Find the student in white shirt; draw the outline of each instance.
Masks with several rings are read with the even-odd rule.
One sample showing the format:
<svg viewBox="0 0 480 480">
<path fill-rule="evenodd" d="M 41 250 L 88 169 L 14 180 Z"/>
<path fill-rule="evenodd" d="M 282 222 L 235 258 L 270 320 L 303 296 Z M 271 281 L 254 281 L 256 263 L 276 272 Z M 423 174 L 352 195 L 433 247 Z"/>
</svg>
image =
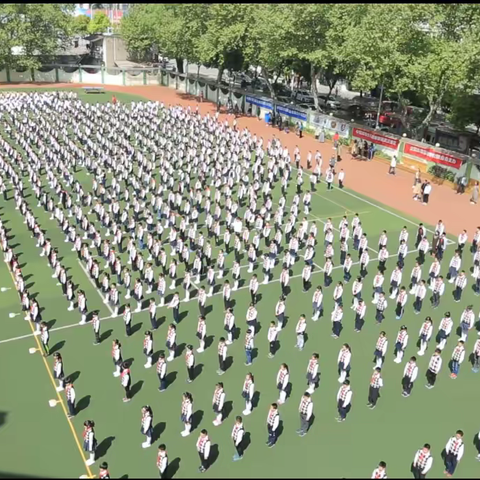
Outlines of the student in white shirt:
<svg viewBox="0 0 480 480">
<path fill-rule="evenodd" d="M 423 448 L 418 450 L 415 455 L 412 467 L 414 478 L 418 479 L 422 479 L 426 478 L 426 475 L 431 468 L 433 464 L 433 458 L 431 454 L 431 446 L 427 442 Z"/>
</svg>

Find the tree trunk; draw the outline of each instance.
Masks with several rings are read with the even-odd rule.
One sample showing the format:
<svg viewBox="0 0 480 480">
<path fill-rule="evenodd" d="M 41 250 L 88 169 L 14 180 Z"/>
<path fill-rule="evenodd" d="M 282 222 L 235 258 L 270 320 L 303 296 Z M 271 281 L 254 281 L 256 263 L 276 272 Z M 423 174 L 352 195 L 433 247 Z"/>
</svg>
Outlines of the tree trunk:
<svg viewBox="0 0 480 480">
<path fill-rule="evenodd" d="M 178 73 L 183 74 L 184 72 L 184 59 L 182 58 L 176 58 L 176 64 Z"/>
<path fill-rule="evenodd" d="M 325 105 L 326 105 L 332 93 L 333 89 L 334 89 L 338 79 L 333 80 L 328 82 L 329 91 L 326 97 L 325 101 Z"/>
<path fill-rule="evenodd" d="M 319 103 L 317 85 L 318 73 L 315 68 L 315 67 L 312 63 L 311 66 L 311 90 L 314 100 L 314 104 L 316 111 L 320 111 Z"/>
<path fill-rule="evenodd" d="M 199 63 L 197 66 L 197 81 L 199 78 L 200 70 L 201 66 Z"/>
<path fill-rule="evenodd" d="M 430 104 L 429 112 L 420 125 L 420 127 L 428 127 L 430 124 L 432 120 L 434 114 L 438 107 L 438 101 L 434 101 L 434 102 Z"/>
<path fill-rule="evenodd" d="M 268 77 L 268 73 L 264 67 L 262 65 L 261 70 L 262 76 L 264 79 L 270 92 L 271 98 L 275 100 L 276 100 L 276 95 L 271 83 Z"/>
<path fill-rule="evenodd" d="M 218 68 L 217 83 L 220 84 L 222 79 L 224 68 L 223 66 L 219 66 Z"/>
</svg>

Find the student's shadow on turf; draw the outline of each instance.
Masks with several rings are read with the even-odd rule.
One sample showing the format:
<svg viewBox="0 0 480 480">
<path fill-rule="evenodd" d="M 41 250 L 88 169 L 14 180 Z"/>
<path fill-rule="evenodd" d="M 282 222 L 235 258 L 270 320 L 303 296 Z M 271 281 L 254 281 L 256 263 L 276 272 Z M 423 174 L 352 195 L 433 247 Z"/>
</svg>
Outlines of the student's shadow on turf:
<svg viewBox="0 0 480 480">
<path fill-rule="evenodd" d="M 225 370 L 225 372 L 229 370 L 232 366 L 234 362 L 233 356 L 228 356 L 230 357 L 226 357 L 224 364 Z"/>
<path fill-rule="evenodd" d="M 253 360 L 257 358 L 258 354 L 258 350 L 257 348 L 253 348 L 252 350 L 251 357 L 253 363 Z"/>
<path fill-rule="evenodd" d="M 284 428 L 283 424 L 283 420 L 280 420 L 279 423 L 277 430 L 277 438 L 280 438 L 283 432 Z"/>
<path fill-rule="evenodd" d="M 134 324 L 132 328 L 131 329 L 131 335 L 133 335 L 141 329 L 143 324 L 144 323 L 140 322 L 135 324 Z"/>
<path fill-rule="evenodd" d="M 166 318 L 167 317 L 163 316 L 158 319 L 157 320 L 156 325 L 156 329 L 158 329 L 165 323 L 166 319 Z"/>
<path fill-rule="evenodd" d="M 67 341 L 61 340 L 63 341 L 58 342 L 50 349 L 50 353 L 51 355 L 55 353 L 56 352 L 60 351 L 64 346 L 66 342 Z"/>
<path fill-rule="evenodd" d="M 256 302 L 257 304 L 262 300 L 263 296 L 261 293 L 257 293 L 256 298 Z"/>
<path fill-rule="evenodd" d="M 140 392 L 144 383 L 144 382 L 145 381 L 141 380 L 136 383 L 136 384 L 132 386 L 131 391 L 131 398 L 134 398 L 136 394 Z"/>
<path fill-rule="evenodd" d="M 114 330 L 110 329 L 101 334 L 100 341 L 102 342 L 106 340 L 110 337 Z"/>
<path fill-rule="evenodd" d="M 255 409 L 259 405 L 261 394 L 259 391 L 255 391 L 252 398 L 252 409 Z"/>
<path fill-rule="evenodd" d="M 166 427 L 166 423 L 164 422 L 160 422 L 154 427 L 153 431 L 152 442 L 159 440 L 163 432 L 165 431 Z"/>
<path fill-rule="evenodd" d="M 178 471 L 180 467 L 181 458 L 177 457 L 171 462 L 169 464 L 166 470 L 166 475 L 162 478 L 169 479 L 173 479 L 175 475 Z"/>
<path fill-rule="evenodd" d="M 169 373 L 168 373 L 165 378 L 165 379 L 167 386 L 167 387 L 174 383 L 176 379 L 178 372 L 174 371 Z"/>
<path fill-rule="evenodd" d="M 194 367 L 194 379 L 197 379 L 201 374 L 203 370 L 204 365 L 203 364 L 199 364 Z"/>
<path fill-rule="evenodd" d="M 177 357 L 181 356 L 184 350 L 185 350 L 186 344 L 184 343 L 177 345 L 177 347 L 175 351 L 175 357 Z"/>
<path fill-rule="evenodd" d="M 52 319 L 54 320 L 51 320 L 47 322 L 46 321 L 48 329 L 54 328 L 53 327 L 56 323 L 56 319 Z"/>
<path fill-rule="evenodd" d="M 243 446 L 244 452 L 247 450 L 251 443 L 251 437 L 250 432 L 245 432 L 243 438 Z"/>
<path fill-rule="evenodd" d="M 205 337 L 205 349 L 209 348 L 213 343 L 215 337 L 214 335 L 210 335 L 210 336 Z"/>
<path fill-rule="evenodd" d="M 191 425 L 191 431 L 195 430 L 200 424 L 202 420 L 204 415 L 204 411 L 202 410 L 198 410 L 192 414 Z"/>
<path fill-rule="evenodd" d="M 179 323 L 185 318 L 188 316 L 188 311 L 184 310 L 186 311 L 181 312 L 179 315 L 178 323 Z"/>
<path fill-rule="evenodd" d="M 108 451 L 112 445 L 115 439 L 114 435 L 106 438 L 97 446 L 96 451 L 96 460 L 97 460 L 105 456 Z"/>
<path fill-rule="evenodd" d="M 219 456 L 219 451 L 218 444 L 212 444 L 210 450 L 210 458 L 209 467 L 213 466 L 214 464 L 217 460 Z"/>
<path fill-rule="evenodd" d="M 232 411 L 233 411 L 233 401 L 226 401 L 223 408 L 223 421 L 227 419 Z"/>
<path fill-rule="evenodd" d="M 237 303 L 235 299 L 231 299 L 230 302 L 230 308 L 236 308 L 234 307 L 238 304 Z"/>
<path fill-rule="evenodd" d="M 205 308 L 205 316 L 206 316 L 211 313 L 212 313 L 213 309 L 213 307 L 214 306 L 210 305 Z"/>
<path fill-rule="evenodd" d="M 76 371 L 66 377 L 70 380 L 70 381 L 75 382 L 77 381 L 81 374 L 81 372 L 80 371 Z"/>
<path fill-rule="evenodd" d="M 77 405 L 77 414 L 88 408 L 89 404 L 90 406 L 90 401 L 91 397 L 89 394 L 81 399 L 80 400 Z"/>
</svg>

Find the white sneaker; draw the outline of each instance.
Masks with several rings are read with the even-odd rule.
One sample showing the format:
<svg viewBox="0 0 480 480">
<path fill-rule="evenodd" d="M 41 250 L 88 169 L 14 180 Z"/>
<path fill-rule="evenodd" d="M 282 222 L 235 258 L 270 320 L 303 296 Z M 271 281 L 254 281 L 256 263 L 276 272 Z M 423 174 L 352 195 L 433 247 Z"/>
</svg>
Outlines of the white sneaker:
<svg viewBox="0 0 480 480">
<path fill-rule="evenodd" d="M 247 416 L 251 414 L 251 410 L 248 410 L 246 409 L 242 412 L 244 416 Z"/>
<path fill-rule="evenodd" d="M 119 377 L 120 375 L 120 373 L 118 372 L 113 372 L 113 376 L 115 377 Z"/>
<path fill-rule="evenodd" d="M 419 351 L 416 353 L 420 356 L 423 356 L 424 354 L 424 352 L 420 351 Z"/>
<path fill-rule="evenodd" d="M 167 362 L 170 362 L 174 360 L 174 357 L 169 356 L 167 359 Z"/>
<path fill-rule="evenodd" d="M 199 348 L 195 351 L 197 351 L 197 353 L 203 353 L 204 351 L 204 349 L 203 348 Z"/>
<path fill-rule="evenodd" d="M 142 443 L 142 448 L 145 448 L 143 449 L 151 447 L 151 443 L 145 442 Z"/>
<path fill-rule="evenodd" d="M 95 462 L 95 460 L 92 460 L 90 459 L 85 462 L 87 466 L 90 466 L 94 464 Z"/>
<path fill-rule="evenodd" d="M 86 321 L 82 320 L 79 322 L 79 325 L 85 325 L 86 323 Z"/>
<path fill-rule="evenodd" d="M 75 309 L 72 307 L 67 308 L 68 311 L 72 311 Z"/>
<path fill-rule="evenodd" d="M 184 438 L 185 437 L 189 435 L 191 433 L 186 430 L 185 430 L 181 432 L 181 434 Z"/>
<path fill-rule="evenodd" d="M 144 369 L 145 367 L 147 369 L 152 367 L 152 364 L 147 363 L 144 365 Z"/>
<path fill-rule="evenodd" d="M 62 387 L 58 386 L 57 388 L 56 386 L 56 391 L 59 392 L 63 391 L 65 389 Z"/>
<path fill-rule="evenodd" d="M 39 331 L 35 331 L 34 334 L 36 336 L 40 335 L 42 333 Z"/>
</svg>

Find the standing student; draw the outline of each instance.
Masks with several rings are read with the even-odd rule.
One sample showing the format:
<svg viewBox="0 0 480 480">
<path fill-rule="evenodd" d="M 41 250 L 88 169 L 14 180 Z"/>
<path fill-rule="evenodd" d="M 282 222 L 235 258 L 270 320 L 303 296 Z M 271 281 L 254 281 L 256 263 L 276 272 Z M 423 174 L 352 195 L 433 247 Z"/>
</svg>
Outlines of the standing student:
<svg viewBox="0 0 480 480">
<path fill-rule="evenodd" d="M 47 358 L 50 354 L 50 349 L 48 344 L 49 342 L 49 331 L 48 326 L 45 321 L 44 323 L 43 320 L 40 324 L 40 336 L 42 344 L 44 351 L 43 356 Z"/>
<path fill-rule="evenodd" d="M 313 315 L 312 318 L 313 321 L 317 321 L 322 315 L 323 317 L 323 294 L 322 287 L 318 285 L 313 295 L 312 302 Z"/>
<path fill-rule="evenodd" d="M 227 345 L 224 337 L 220 337 L 217 352 L 218 352 L 219 368 L 216 373 L 221 376 L 225 373 L 226 369 L 225 363 L 226 359 L 227 351 Z"/>
<path fill-rule="evenodd" d="M 272 403 L 269 410 L 267 417 L 267 423 L 268 439 L 266 443 L 269 448 L 274 447 L 278 438 L 278 428 L 280 420 L 278 410 L 278 406 L 276 403 Z"/>
<path fill-rule="evenodd" d="M 461 301 L 462 294 L 467 284 L 467 278 L 466 274 L 464 270 L 462 270 L 459 275 L 455 278 L 455 288 L 453 294 L 455 302 L 458 303 Z"/>
<path fill-rule="evenodd" d="M 332 335 L 331 335 L 334 339 L 338 339 L 340 335 L 342 329 L 343 307 L 337 305 L 332 312 L 331 316 L 332 326 Z"/>
<path fill-rule="evenodd" d="M 180 301 L 180 297 L 178 292 L 175 292 L 175 293 L 167 308 L 172 309 L 173 313 L 173 319 L 175 324 L 178 324 L 180 320 L 179 309 Z"/>
<path fill-rule="evenodd" d="M 413 291 L 415 296 L 415 300 L 413 305 L 415 314 L 420 314 L 425 296 L 426 296 L 427 288 L 425 280 L 421 280 L 420 282 L 416 284 L 416 286 L 412 288 Z"/>
<path fill-rule="evenodd" d="M 282 295 L 276 305 L 275 310 L 275 315 L 277 319 L 278 323 L 278 327 L 277 330 L 280 331 L 282 330 L 285 318 L 285 297 Z"/>
<path fill-rule="evenodd" d="M 431 454 L 431 448 L 430 444 L 426 443 L 423 447 L 416 452 L 413 463 L 412 468 L 415 479 L 425 479 L 428 472 L 431 468 L 433 464 L 433 458 Z"/>
<path fill-rule="evenodd" d="M 123 364 L 122 354 L 121 349 L 121 344 L 118 339 L 113 340 L 112 352 L 112 356 L 114 365 L 116 369 L 114 373 L 113 371 L 113 376 L 116 377 L 120 376 L 121 365 Z"/>
<path fill-rule="evenodd" d="M 192 383 L 194 379 L 195 360 L 194 353 L 194 349 L 192 345 L 187 345 L 186 349 L 185 360 L 187 371 L 187 383 Z"/>
<path fill-rule="evenodd" d="M 95 339 L 93 345 L 96 346 L 100 344 L 101 343 L 100 330 L 100 324 L 99 311 L 94 311 L 92 317 L 92 325 L 94 333 L 94 337 Z"/>
<path fill-rule="evenodd" d="M 380 461 L 378 466 L 373 472 L 371 478 L 374 479 L 384 479 L 388 478 L 387 475 L 386 466 L 387 466 L 386 462 L 382 461 Z"/>
<path fill-rule="evenodd" d="M 384 313 L 388 305 L 385 295 L 383 291 L 382 291 L 377 294 L 376 306 L 376 313 L 375 317 L 377 325 L 381 324 L 385 317 Z"/>
<path fill-rule="evenodd" d="M 199 455 L 201 463 L 200 467 L 198 469 L 200 473 L 204 473 L 208 469 L 209 465 L 209 459 L 211 444 L 208 434 L 207 430 L 203 429 L 201 432 L 196 444 L 197 451 Z"/>
<path fill-rule="evenodd" d="M 158 378 L 160 383 L 158 390 L 161 392 L 165 391 L 167 387 L 166 375 L 167 371 L 167 365 L 165 357 L 165 355 L 162 351 L 159 356 L 156 369 Z"/>
<path fill-rule="evenodd" d="M 254 382 L 254 378 L 253 374 L 249 372 L 246 376 L 243 386 L 242 392 L 242 396 L 244 399 L 246 405 L 243 414 L 247 416 L 252 412 L 253 406 L 252 402 L 255 388 Z"/>
<path fill-rule="evenodd" d="M 355 311 L 355 326 L 354 330 L 357 334 L 358 333 L 362 330 L 364 324 L 364 320 L 366 312 L 366 305 L 362 298 L 360 298 L 356 306 Z"/>
<path fill-rule="evenodd" d="M 446 453 L 445 460 L 445 469 L 444 473 L 449 477 L 453 476 L 459 461 L 460 461 L 463 456 L 464 452 L 464 445 L 463 438 L 464 434 L 462 430 L 457 430 L 455 436 L 451 437 L 447 443 L 445 449 Z"/>
<path fill-rule="evenodd" d="M 441 351 L 442 350 L 436 349 L 431 358 L 429 364 L 426 374 L 427 381 L 426 388 L 430 389 L 434 388 L 437 376 L 441 369 L 442 364 Z"/>
<path fill-rule="evenodd" d="M 59 385 L 56 389 L 57 393 L 64 390 L 64 380 L 65 382 L 64 373 L 63 360 L 61 355 L 59 352 L 55 352 L 54 355 L 54 361 L 53 370 L 55 379 L 57 379 L 59 383 Z"/>
<path fill-rule="evenodd" d="M 153 414 L 152 410 L 150 406 L 147 405 L 142 408 L 141 429 L 141 433 L 146 436 L 146 441 L 142 443 L 142 448 L 149 448 L 151 445 L 153 433 Z"/>
<path fill-rule="evenodd" d="M 151 368 L 153 359 L 153 335 L 151 331 L 145 331 L 145 336 L 143 344 L 143 352 L 146 357 L 146 362 L 144 366 L 146 369 Z"/>
<path fill-rule="evenodd" d="M 254 336 L 253 332 L 251 328 L 250 328 L 246 330 L 245 343 L 245 348 L 246 360 L 245 365 L 249 367 L 252 363 L 252 356 L 254 345 Z"/>
<path fill-rule="evenodd" d="M 181 415 L 181 420 L 184 425 L 184 430 L 180 433 L 184 437 L 190 435 L 191 431 L 191 423 L 193 411 L 193 397 L 189 392 L 185 392 L 182 396 Z"/>
<path fill-rule="evenodd" d="M 73 383 L 70 379 L 66 379 L 65 382 L 66 386 L 65 389 L 65 393 L 67 402 L 68 414 L 68 418 L 73 418 L 76 414 L 76 409 L 75 405 L 76 395 Z"/>
<path fill-rule="evenodd" d="M 198 350 L 197 348 L 197 353 L 201 353 L 204 352 L 205 343 L 206 331 L 206 321 L 205 317 L 202 313 L 198 318 L 197 331 L 196 335 L 199 340 L 200 344 Z"/>
<path fill-rule="evenodd" d="M 85 462 L 87 466 L 92 466 L 95 462 L 95 452 L 97 445 L 97 441 L 96 441 L 94 429 L 95 425 L 94 421 L 90 420 L 86 420 L 84 423 L 83 442 L 84 451 L 89 454 L 89 459 Z"/>
<path fill-rule="evenodd" d="M 99 479 L 104 480 L 110 480 L 110 474 L 108 470 L 108 464 L 107 462 L 103 462 L 100 466 L 99 475 Z"/>
<path fill-rule="evenodd" d="M 303 350 L 305 341 L 305 333 L 307 324 L 306 323 L 306 319 L 304 315 L 301 315 L 297 323 L 295 333 L 296 331 L 297 339 L 296 348 L 297 348 L 301 351 Z"/>
<path fill-rule="evenodd" d="M 343 383 L 350 373 L 351 367 L 350 363 L 352 354 L 350 346 L 348 344 L 344 344 L 339 352 L 337 360 L 338 367 L 339 383 Z"/>
<path fill-rule="evenodd" d="M 453 322 L 450 312 L 446 312 L 440 324 L 439 329 L 436 340 L 437 340 L 438 344 L 435 348 L 442 350 L 445 348 L 447 340 L 450 335 L 453 326 Z"/>
<path fill-rule="evenodd" d="M 310 424 L 310 420 L 312 416 L 313 412 L 313 402 L 308 392 L 305 392 L 302 398 L 299 406 L 300 422 L 300 427 L 296 433 L 302 437 L 306 435 L 308 431 Z"/>
<path fill-rule="evenodd" d="M 407 302 L 408 296 L 406 289 L 404 286 L 402 286 L 397 296 L 396 301 L 396 308 L 395 312 L 397 321 L 401 319 L 404 313 L 404 309 Z"/>
<path fill-rule="evenodd" d="M 237 461 L 243 458 L 244 449 L 243 442 L 244 434 L 244 430 L 243 421 L 241 416 L 237 416 L 235 422 L 231 435 L 236 452 L 233 457 L 233 461 Z"/>
<path fill-rule="evenodd" d="M 275 323 L 275 321 L 272 321 L 268 330 L 267 337 L 269 344 L 269 352 L 268 357 L 273 359 L 276 351 L 276 346 L 278 331 L 278 329 Z"/>
<path fill-rule="evenodd" d="M 465 350 L 464 341 L 460 340 L 452 353 L 452 357 L 450 365 L 451 373 L 450 378 L 455 379 L 457 378 L 461 364 L 464 360 L 465 356 Z"/>
<path fill-rule="evenodd" d="M 475 315 L 473 311 L 473 306 L 469 305 L 462 313 L 460 321 L 461 336 L 461 340 L 465 342 L 467 340 L 469 331 L 474 327 L 475 323 Z"/>
<path fill-rule="evenodd" d="M 279 392 L 279 398 L 277 403 L 281 405 L 285 403 L 287 396 L 287 390 L 289 382 L 289 369 L 287 364 L 282 363 L 278 373 L 276 379 L 277 388 Z"/>
<path fill-rule="evenodd" d="M 409 337 L 407 327 L 404 325 L 402 325 L 397 335 L 395 343 L 395 348 L 394 353 L 395 357 L 394 362 L 397 363 L 401 363 L 405 350 L 407 346 Z"/>
<path fill-rule="evenodd" d="M 319 363 L 318 361 L 319 357 L 319 353 L 313 353 L 309 361 L 307 368 L 307 372 L 306 376 L 307 380 L 307 385 L 308 387 L 306 391 L 310 394 L 313 394 L 318 384 L 319 380 Z"/>
<path fill-rule="evenodd" d="M 381 331 L 378 338 L 375 346 L 373 363 L 375 363 L 374 370 L 381 368 L 385 359 L 386 354 L 388 347 L 388 341 L 387 336 L 385 331 Z"/>
<path fill-rule="evenodd" d="M 176 345 L 176 327 L 174 324 L 170 324 L 168 328 L 167 335 L 166 343 L 166 347 L 169 352 L 169 356 L 167 359 L 168 362 L 173 361 L 174 357 L 175 357 Z"/>
<path fill-rule="evenodd" d="M 213 422 L 213 426 L 218 426 L 222 424 L 223 418 L 223 408 L 225 403 L 225 399 L 226 395 L 224 390 L 223 383 L 219 382 L 216 385 L 214 392 L 212 403 L 214 412 L 216 416 Z"/>
<path fill-rule="evenodd" d="M 350 386 L 350 382 L 348 379 L 344 381 L 337 394 L 337 408 L 339 416 L 337 418 L 337 422 L 342 422 L 346 420 L 346 417 L 349 412 L 351 408 L 351 402 L 353 394 Z"/>
<path fill-rule="evenodd" d="M 433 323 L 431 317 L 426 317 L 426 318 L 421 327 L 419 333 L 420 339 L 419 337 L 420 348 L 417 353 L 419 356 L 423 356 L 428 346 L 428 344 L 432 336 L 433 332 Z"/>
<path fill-rule="evenodd" d="M 121 380 L 121 384 L 124 389 L 125 393 L 125 397 L 124 395 L 123 400 L 124 403 L 132 401 L 131 400 L 131 395 L 130 397 L 131 391 L 130 392 L 132 380 L 131 382 L 131 376 L 129 366 L 127 362 L 123 362 L 122 367 L 121 375 L 120 376 Z"/>
<path fill-rule="evenodd" d="M 418 375 L 418 367 L 416 363 L 416 357 L 412 356 L 405 366 L 403 375 L 402 382 L 403 389 L 402 396 L 406 397 L 410 396 L 411 392 L 413 388 L 413 385 Z"/>
<path fill-rule="evenodd" d="M 132 315 L 131 311 L 130 304 L 126 304 L 125 307 L 123 316 L 124 324 L 125 322 L 126 335 L 128 338 L 131 334 L 131 327 Z"/>
<path fill-rule="evenodd" d="M 477 339 L 474 345 L 473 352 L 473 364 L 472 371 L 477 374 L 480 369 L 480 339 Z"/>
<path fill-rule="evenodd" d="M 380 390 L 383 386 L 383 380 L 381 376 L 381 368 L 376 367 L 374 371 L 370 381 L 369 391 L 368 398 L 368 402 L 367 406 L 371 409 L 375 409 L 380 394 Z"/>
<path fill-rule="evenodd" d="M 156 463 L 157 467 L 159 470 L 160 477 L 161 479 L 165 478 L 168 466 L 168 457 L 165 444 L 160 444 L 158 448 L 157 458 Z"/>
<path fill-rule="evenodd" d="M 233 342 L 233 333 L 235 329 L 235 318 L 233 312 L 233 308 L 229 308 L 225 313 L 224 322 L 224 328 L 227 333 L 227 339 L 226 344 L 230 346 Z"/>
<path fill-rule="evenodd" d="M 432 191 L 432 187 L 430 183 L 430 182 L 427 181 L 423 190 L 423 205 L 427 205 L 429 201 L 430 196 Z"/>
</svg>

